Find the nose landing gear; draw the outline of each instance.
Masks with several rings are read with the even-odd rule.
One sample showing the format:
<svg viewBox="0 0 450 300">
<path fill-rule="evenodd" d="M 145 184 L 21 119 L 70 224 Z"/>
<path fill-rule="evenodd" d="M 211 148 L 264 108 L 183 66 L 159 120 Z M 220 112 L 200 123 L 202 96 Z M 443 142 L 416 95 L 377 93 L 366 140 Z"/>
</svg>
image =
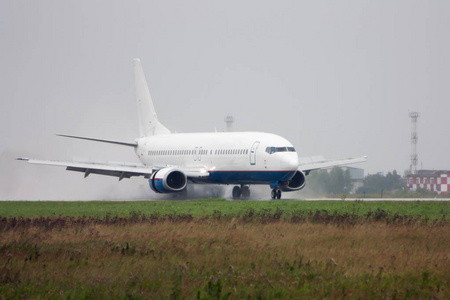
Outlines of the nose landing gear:
<svg viewBox="0 0 450 300">
<path fill-rule="evenodd" d="M 276 188 L 274 188 L 273 190 L 272 188 L 271 194 L 271 198 L 274 199 L 280 199 L 281 197 L 281 190 L 280 190 Z"/>
<path fill-rule="evenodd" d="M 250 191 L 249 186 L 242 185 L 240 186 L 235 186 L 232 191 L 232 195 L 233 199 L 248 199 L 250 196 Z"/>
</svg>

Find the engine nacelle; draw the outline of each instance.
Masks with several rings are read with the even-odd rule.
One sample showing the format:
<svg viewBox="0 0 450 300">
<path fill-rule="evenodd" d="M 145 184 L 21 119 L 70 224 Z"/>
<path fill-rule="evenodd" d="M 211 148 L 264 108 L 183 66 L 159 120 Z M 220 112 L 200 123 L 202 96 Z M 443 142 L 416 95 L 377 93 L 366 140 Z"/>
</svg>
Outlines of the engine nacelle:
<svg viewBox="0 0 450 300">
<path fill-rule="evenodd" d="M 293 177 L 283 185 L 279 188 L 283 191 L 294 191 L 302 189 L 305 186 L 306 182 L 306 177 L 304 173 L 300 171 L 297 171 Z"/>
<path fill-rule="evenodd" d="M 187 176 L 182 172 L 173 168 L 164 168 L 157 171 L 152 174 L 149 180 L 149 184 L 151 188 L 154 192 L 161 193 L 170 193 L 179 192 L 185 189 L 187 184 Z"/>
</svg>

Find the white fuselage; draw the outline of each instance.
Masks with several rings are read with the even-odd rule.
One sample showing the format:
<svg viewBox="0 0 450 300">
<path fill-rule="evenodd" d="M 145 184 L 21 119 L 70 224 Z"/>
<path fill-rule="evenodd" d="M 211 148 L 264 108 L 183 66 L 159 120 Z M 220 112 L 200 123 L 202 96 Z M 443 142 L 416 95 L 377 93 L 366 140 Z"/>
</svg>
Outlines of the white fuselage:
<svg viewBox="0 0 450 300">
<path fill-rule="evenodd" d="M 254 132 L 226 132 L 222 133 L 203 133 L 163 134 L 145 137 L 137 139 L 136 153 L 143 164 L 156 169 L 163 167 L 171 166 L 180 168 L 197 170 L 202 169 L 211 175 L 205 180 L 197 179 L 194 182 L 205 183 L 232 184 L 266 184 L 281 181 L 286 181 L 293 177 L 298 168 L 298 157 L 291 143 L 282 137 L 273 134 Z M 270 151 L 270 149 L 277 149 L 280 151 Z"/>
</svg>

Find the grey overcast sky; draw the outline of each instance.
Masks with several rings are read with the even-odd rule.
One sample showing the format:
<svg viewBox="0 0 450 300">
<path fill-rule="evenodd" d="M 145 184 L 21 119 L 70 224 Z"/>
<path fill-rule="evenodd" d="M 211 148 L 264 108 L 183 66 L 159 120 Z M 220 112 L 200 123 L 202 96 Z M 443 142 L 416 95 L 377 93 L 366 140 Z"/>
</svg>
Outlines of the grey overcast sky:
<svg viewBox="0 0 450 300">
<path fill-rule="evenodd" d="M 0 2 L 0 88 L 1 94 L 0 199 L 93 199 L 150 198 L 152 193 L 144 179 L 135 178 L 118 183 L 117 179 L 92 175 L 85 180 L 81 174 L 54 167 L 36 166 L 12 160 L 19 156 L 60 160 L 83 159 L 138 162 L 130 148 L 55 137 L 56 132 L 132 142 L 138 134 L 136 106 L 134 101 L 132 58 L 140 57 L 160 121 L 174 132 L 224 131 L 223 117 L 232 114 L 235 118 L 234 130 L 239 131 L 263 131 L 282 135 L 293 143 L 301 156 L 324 155 L 327 159 L 367 155 L 370 161 L 360 165 L 366 173 L 387 172 L 396 169 L 401 174 L 410 166 L 410 111 L 419 111 L 419 166 L 428 169 L 450 169 L 450 122 L 450 0 L 440 0 L 264 1 L 40 1 L 5 0 Z"/>
</svg>

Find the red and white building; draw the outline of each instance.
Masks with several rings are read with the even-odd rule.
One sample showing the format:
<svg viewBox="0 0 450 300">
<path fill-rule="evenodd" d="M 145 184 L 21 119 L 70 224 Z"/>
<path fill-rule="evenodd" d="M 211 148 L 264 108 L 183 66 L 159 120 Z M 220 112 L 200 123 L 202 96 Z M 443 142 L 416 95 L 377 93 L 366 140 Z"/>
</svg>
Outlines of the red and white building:
<svg viewBox="0 0 450 300">
<path fill-rule="evenodd" d="M 450 171 L 438 170 L 418 170 L 417 174 L 411 174 L 406 176 L 407 180 L 407 188 L 412 191 L 415 191 L 420 188 L 441 194 L 450 194 Z"/>
</svg>

